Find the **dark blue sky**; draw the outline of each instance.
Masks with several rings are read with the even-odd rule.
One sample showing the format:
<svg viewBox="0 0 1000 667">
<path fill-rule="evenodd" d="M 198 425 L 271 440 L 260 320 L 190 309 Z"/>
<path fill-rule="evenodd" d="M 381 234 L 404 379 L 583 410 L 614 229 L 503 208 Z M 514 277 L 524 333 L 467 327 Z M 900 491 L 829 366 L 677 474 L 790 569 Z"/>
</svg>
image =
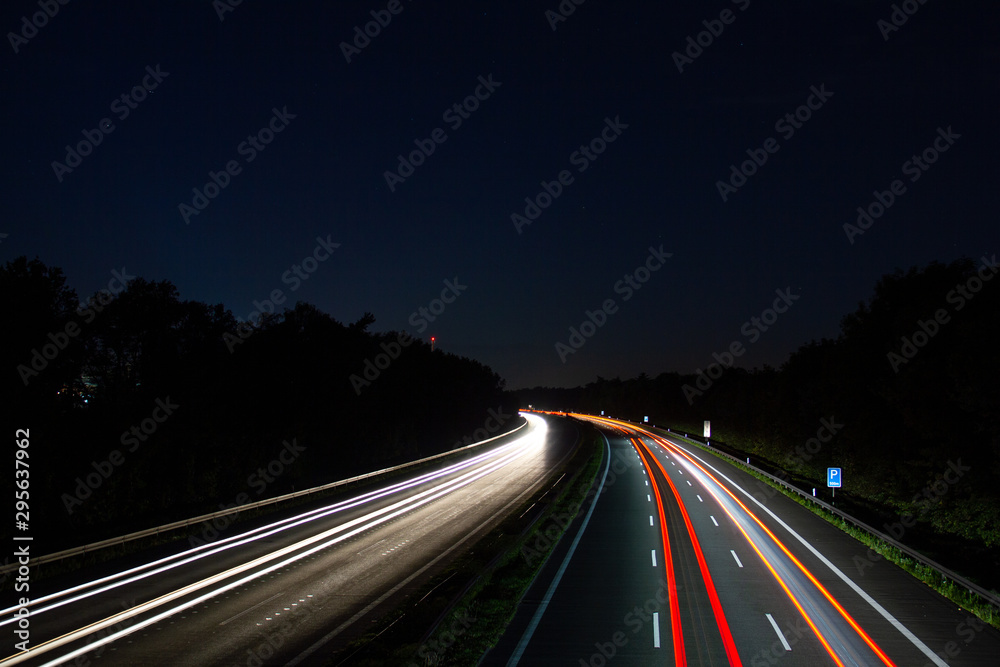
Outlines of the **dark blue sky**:
<svg viewBox="0 0 1000 667">
<path fill-rule="evenodd" d="M 558 2 L 401 2 L 402 11 L 348 63 L 340 46 L 389 2 L 244 2 L 220 19 L 212 2 L 148 2 L 106 7 L 80 1 L 66 4 L 25 42 L 11 38 L 40 7 L 35 1 L 4 2 L 0 23 L 6 37 L 0 61 L 4 162 L 1 261 L 25 254 L 62 268 L 82 296 L 107 285 L 113 269 L 176 284 L 182 298 L 222 304 L 244 318 L 276 288 L 350 323 L 371 310 L 378 330 L 405 330 L 492 366 L 514 388 L 539 384 L 570 386 L 595 379 L 703 367 L 735 340 L 748 345 L 739 365 L 780 364 L 800 343 L 837 333 L 840 319 L 868 297 L 878 276 L 901 267 L 1000 252 L 993 202 L 998 173 L 998 9 L 988 2 L 927 2 L 885 39 L 877 21 L 891 19 L 890 2 L 768 3 L 759 2 L 661 3 L 587 0 L 553 31 L 545 14 Z M 907 189 L 852 245 L 842 227 L 898 178 Z M 592 337 L 563 363 L 555 347 L 608 298 L 617 307 Z M 178 209 L 232 160 L 240 173 L 187 225 Z M 773 137 L 778 148 L 738 190 L 722 200 L 716 183 Z M 440 127 L 447 139 L 392 191 L 384 174 Z M 517 230 L 510 219 L 565 169 L 573 179 L 532 224 Z M 71 173 L 56 174 L 52 166 L 107 117 L 115 127 Z M 950 127 L 959 136 L 914 183 L 902 165 Z M 672 56 L 725 10 L 722 32 L 680 73 Z M 628 301 L 616 282 L 645 264 L 651 247 L 673 254 Z M 766 310 L 786 287 L 800 298 L 753 342 L 743 325 Z M 466 288 L 424 332 L 410 320 L 455 279 Z M 315 251 L 318 236 L 341 245 L 295 290 L 289 270 Z M 809 101 L 813 85 L 831 93 L 792 134 L 775 123 Z M 607 119 L 620 119 L 616 139 L 592 160 L 572 154 L 601 135 Z M 271 123 L 275 108 L 293 115 L 257 154 L 242 143 Z M 478 91 L 483 98 L 458 128 L 446 111 Z M 124 115 L 123 95 L 144 84 L 157 86 Z"/>
</svg>

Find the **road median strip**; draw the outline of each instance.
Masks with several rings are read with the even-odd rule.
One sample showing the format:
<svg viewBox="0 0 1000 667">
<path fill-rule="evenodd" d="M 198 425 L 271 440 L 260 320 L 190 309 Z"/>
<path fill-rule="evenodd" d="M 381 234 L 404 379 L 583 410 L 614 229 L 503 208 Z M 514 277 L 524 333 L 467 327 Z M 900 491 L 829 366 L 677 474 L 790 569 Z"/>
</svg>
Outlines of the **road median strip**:
<svg viewBox="0 0 1000 667">
<path fill-rule="evenodd" d="M 327 663 L 359 665 L 401 664 L 474 665 L 500 638 L 513 618 L 520 601 L 580 509 L 597 473 L 602 454 L 596 444 L 603 443 L 595 431 L 583 435 L 570 460 L 552 472 L 558 483 L 538 491 L 509 513 L 508 517 L 413 596 L 418 601 L 387 615 L 367 635 L 355 641 L 350 650 Z M 427 617 L 436 619 L 428 626 Z M 546 504 L 545 497 L 555 494 Z"/>
</svg>

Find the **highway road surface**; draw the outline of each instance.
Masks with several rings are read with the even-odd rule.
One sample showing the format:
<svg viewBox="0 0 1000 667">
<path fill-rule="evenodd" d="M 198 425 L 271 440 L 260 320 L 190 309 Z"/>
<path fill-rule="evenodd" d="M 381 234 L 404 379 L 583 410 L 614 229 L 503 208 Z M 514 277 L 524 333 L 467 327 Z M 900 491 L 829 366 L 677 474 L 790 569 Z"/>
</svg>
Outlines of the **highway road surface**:
<svg viewBox="0 0 1000 667">
<path fill-rule="evenodd" d="M 597 425 L 607 437 L 607 471 L 598 475 L 593 502 L 583 507 L 519 606 L 516 617 L 497 646 L 484 657 L 482 665 L 566 665 L 600 667 L 607 665 L 799 665 L 1000 666 L 1000 632 L 960 609 L 894 565 L 868 558 L 866 547 L 796 503 L 719 458 L 670 437 L 662 437 L 628 422 L 576 415 Z"/>
<path fill-rule="evenodd" d="M 30 651 L 16 652 L 14 606 L 0 610 L 0 634 L 6 637 L 1 665 L 294 665 L 323 664 L 350 639 L 363 633 L 380 614 L 428 579 L 434 572 L 546 483 L 551 471 L 572 451 L 576 439 L 574 427 L 563 431 L 564 437 L 547 437 L 547 422 L 537 415 L 526 415 L 529 424 L 516 434 L 485 446 L 473 456 L 348 497 L 284 515 L 251 529 L 234 526 L 214 541 L 196 548 L 176 545 L 153 556 L 134 560 L 126 567 L 116 563 L 87 570 L 56 586 L 43 580 L 34 585 L 30 619 Z"/>
</svg>

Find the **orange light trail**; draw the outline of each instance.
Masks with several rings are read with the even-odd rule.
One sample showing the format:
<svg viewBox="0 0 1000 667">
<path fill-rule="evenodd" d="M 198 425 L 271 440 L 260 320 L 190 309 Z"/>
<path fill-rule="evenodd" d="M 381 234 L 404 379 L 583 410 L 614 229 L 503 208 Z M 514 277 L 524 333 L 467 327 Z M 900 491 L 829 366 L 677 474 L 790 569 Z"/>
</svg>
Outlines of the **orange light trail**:
<svg viewBox="0 0 1000 667">
<path fill-rule="evenodd" d="M 757 524 L 816 587 L 821 593 L 873 651 L 886 666 L 895 667 L 895 663 L 890 659 L 852 617 L 816 578 L 790 551 L 759 518 L 744 505 L 734 494 L 705 469 L 684 452 L 667 441 L 652 433 L 646 432 L 654 441 L 670 451 L 682 456 L 711 479 L 740 506 L 749 517 Z M 720 502 L 720 506 L 735 521 L 735 519 Z M 824 645 L 828 646 L 821 636 L 817 633 Z M 744 535 L 750 541 L 749 536 L 740 528 Z"/>
<path fill-rule="evenodd" d="M 818 580 L 789 550 L 766 525 L 723 484 L 684 451 L 658 435 L 628 423 L 627 427 L 647 436 L 667 451 L 682 457 L 702 472 L 727 494 L 754 521 L 813 584 L 887 667 L 896 667 L 895 664 Z M 722 510 L 728 515 L 769 570 L 812 629 L 824 647 L 838 665 L 843 664 L 835 654 L 832 648 L 790 590 L 733 515 L 722 503 L 711 488 L 705 489 L 715 498 Z M 573 416 L 598 420 L 620 428 L 621 422 L 582 415 Z M 669 483 L 674 487 L 668 476 Z"/>
<path fill-rule="evenodd" d="M 776 571 L 771 564 L 750 538 L 743 527 L 727 509 L 720 504 L 721 509 L 728 514 L 738 529 L 744 536 L 750 545 L 774 577 L 789 598 L 802 615 L 805 621 L 814 632 L 830 656 L 839 667 L 845 667 L 843 663 L 834 651 L 809 615 L 781 577 Z"/>
</svg>

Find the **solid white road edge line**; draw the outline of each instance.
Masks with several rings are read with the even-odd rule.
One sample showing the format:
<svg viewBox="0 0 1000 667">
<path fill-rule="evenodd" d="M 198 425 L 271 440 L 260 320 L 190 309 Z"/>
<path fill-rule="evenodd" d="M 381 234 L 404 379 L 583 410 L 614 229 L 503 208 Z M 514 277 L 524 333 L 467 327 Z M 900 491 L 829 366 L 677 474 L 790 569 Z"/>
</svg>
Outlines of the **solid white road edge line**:
<svg viewBox="0 0 1000 667">
<path fill-rule="evenodd" d="M 605 435 L 601 433 L 606 443 L 606 461 L 600 484 L 592 502 L 577 534 L 536 611 L 524 632 L 514 652 L 507 663 L 507 667 L 513 667 L 517 665 L 546 609 L 581 539 L 603 490 L 610 463 L 611 455 L 610 444 Z"/>
<path fill-rule="evenodd" d="M 730 478 L 699 456 L 671 441 L 676 446 L 700 461 L 737 489 L 766 512 L 790 534 L 794 537 L 835 574 L 850 587 L 902 634 L 930 660 L 938 667 L 949 667 L 946 663 L 907 628 L 830 561 L 768 508 Z"/>
</svg>

